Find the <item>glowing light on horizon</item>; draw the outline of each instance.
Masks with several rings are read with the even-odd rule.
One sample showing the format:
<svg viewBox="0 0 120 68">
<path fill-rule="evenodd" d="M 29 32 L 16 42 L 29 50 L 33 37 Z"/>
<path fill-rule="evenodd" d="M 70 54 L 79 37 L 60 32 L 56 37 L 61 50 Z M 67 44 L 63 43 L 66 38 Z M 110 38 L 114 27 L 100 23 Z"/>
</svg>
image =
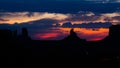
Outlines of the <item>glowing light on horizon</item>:
<svg viewBox="0 0 120 68">
<path fill-rule="evenodd" d="M 85 28 L 74 28 L 74 30 L 80 38 L 85 39 L 88 41 L 96 41 L 104 39 L 107 35 L 108 37 L 109 29 L 107 28 L 96 28 L 98 29 L 94 28 L 96 29 L 88 28 L 89 29 Z M 59 29 L 67 34 L 69 34 L 69 32 L 71 28 L 61 28 Z"/>
<path fill-rule="evenodd" d="M 45 33 L 41 34 L 36 34 L 35 38 L 36 36 L 36 38 L 47 39 L 52 39 L 58 37 L 60 35 L 57 33 Z"/>
<path fill-rule="evenodd" d="M 80 38 L 85 39 L 88 41 L 98 41 L 104 39 L 107 35 L 108 37 L 109 29 L 107 28 L 94 28 L 96 29 L 88 28 L 74 28 L 74 30 Z M 70 34 L 70 32 L 71 28 L 58 28 L 55 30 L 50 30 L 51 32 L 48 31 L 47 33 L 39 34 L 35 34 L 35 38 L 36 36 L 38 39 L 42 39 L 49 40 L 47 39 L 52 40 L 60 40 L 64 38 Z"/>
</svg>

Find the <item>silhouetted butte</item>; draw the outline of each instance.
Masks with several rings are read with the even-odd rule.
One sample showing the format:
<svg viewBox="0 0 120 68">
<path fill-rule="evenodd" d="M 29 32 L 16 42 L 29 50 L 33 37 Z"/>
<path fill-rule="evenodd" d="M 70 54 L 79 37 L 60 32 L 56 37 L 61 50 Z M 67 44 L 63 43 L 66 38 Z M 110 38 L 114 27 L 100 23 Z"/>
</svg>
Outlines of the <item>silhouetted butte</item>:
<svg viewBox="0 0 120 68">
<path fill-rule="evenodd" d="M 22 33 L 18 38 L 19 40 L 24 41 L 31 40 L 31 39 L 28 34 L 28 32 L 26 28 L 22 28 Z"/>
<path fill-rule="evenodd" d="M 109 29 L 109 36 L 106 37 L 103 41 L 107 42 L 108 43 L 119 43 L 120 37 L 120 25 L 112 25 Z"/>
<path fill-rule="evenodd" d="M 80 39 L 74 31 L 73 27 L 70 31 L 70 35 L 62 40 L 66 41 L 77 42 L 85 42 L 87 40 L 81 39 Z"/>
</svg>

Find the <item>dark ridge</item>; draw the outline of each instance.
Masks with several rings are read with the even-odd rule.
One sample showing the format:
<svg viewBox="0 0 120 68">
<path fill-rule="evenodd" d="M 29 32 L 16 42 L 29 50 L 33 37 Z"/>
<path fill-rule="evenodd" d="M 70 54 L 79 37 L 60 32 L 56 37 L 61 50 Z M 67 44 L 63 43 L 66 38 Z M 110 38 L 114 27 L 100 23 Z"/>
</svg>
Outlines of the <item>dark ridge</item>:
<svg viewBox="0 0 120 68">
<path fill-rule="evenodd" d="M 22 33 L 19 37 L 17 34 L 17 31 L 6 30 L 0 29 L 0 38 L 1 44 L 0 42 L 1 54 L 3 56 L 8 56 L 8 63 L 11 64 L 21 64 L 21 62 L 24 62 L 25 64 L 29 63 L 34 64 L 39 63 L 36 61 L 41 61 L 40 57 L 36 57 L 39 56 L 79 56 L 79 59 L 76 59 L 80 62 L 84 64 L 115 64 L 113 63 L 118 64 L 120 61 L 120 41 L 119 43 L 120 35 L 120 25 L 114 25 L 110 27 L 110 29 L 109 36 L 104 39 L 104 40 L 96 42 L 88 42 L 83 39 L 80 39 L 74 31 L 74 29 L 71 29 L 70 31 L 70 35 L 64 39 L 59 41 L 50 41 L 38 40 L 40 41 L 33 40 L 29 37 L 28 32 L 26 28 L 22 28 Z M 21 57 L 17 57 L 15 56 L 20 56 L 24 57 L 24 60 L 20 60 Z M 27 59 L 30 58 L 29 60 Z M 13 58 L 14 57 L 16 58 Z"/>
</svg>

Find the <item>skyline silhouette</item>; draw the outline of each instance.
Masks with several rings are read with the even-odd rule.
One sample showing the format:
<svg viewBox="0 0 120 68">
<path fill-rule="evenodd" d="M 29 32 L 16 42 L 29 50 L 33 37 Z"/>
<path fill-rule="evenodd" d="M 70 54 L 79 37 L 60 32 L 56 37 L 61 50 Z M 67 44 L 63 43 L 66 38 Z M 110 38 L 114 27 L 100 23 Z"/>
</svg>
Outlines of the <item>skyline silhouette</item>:
<svg viewBox="0 0 120 68">
<path fill-rule="evenodd" d="M 92 41 L 90 42 L 80 38 L 80 37 L 77 36 L 76 32 L 74 32 L 74 28 L 73 27 L 70 31 L 69 30 L 70 34 L 62 40 L 32 40 L 29 35 L 29 33 L 25 27 L 21 29 L 22 31 L 21 35 L 17 35 L 17 31 L 3 30 L 1 28 L 0 33 L 0 38 L 1 44 L 0 42 L 2 49 L 2 55 L 19 56 L 27 56 L 31 57 L 31 60 L 34 60 L 34 57 L 31 56 L 79 56 L 80 59 L 84 59 L 84 61 L 89 63 L 91 60 L 94 61 L 90 63 L 110 64 L 113 63 L 119 63 L 120 52 L 120 48 L 119 37 L 120 39 L 119 33 L 120 33 L 118 29 L 120 29 L 120 25 L 112 25 L 110 28 L 109 35 L 104 39 L 100 41 Z M 16 61 L 16 59 L 18 60 L 19 58 L 14 59 L 13 57 L 12 60 L 12 61 Z M 26 61 L 27 58 L 26 58 L 22 61 Z M 108 59 L 109 60 L 104 60 L 104 59 Z M 6 47 L 7 45 L 7 49 Z M 29 62 L 28 60 L 27 62 Z"/>
<path fill-rule="evenodd" d="M 10 40 L 10 39 L 14 39 L 15 37 L 21 38 L 22 39 L 23 38 L 23 39 L 31 39 L 28 33 L 28 31 L 27 28 L 23 28 L 21 29 L 21 35 L 19 35 L 17 30 L 12 31 L 7 29 L 0 29 L 0 33 L 1 33 L 1 40 L 3 39 L 3 40 Z M 111 38 L 111 40 L 115 38 L 115 39 L 119 39 L 119 33 L 120 33 L 119 31 L 120 26 L 119 25 L 113 25 L 109 27 L 109 35 L 105 37 L 105 38 L 102 40 L 107 39 L 109 37 L 109 40 Z M 79 39 L 80 40 L 80 38 L 77 33 L 74 31 L 74 28 L 72 28 L 70 29 L 70 32 L 68 36 L 64 38 L 63 40 L 75 40 L 75 39 L 78 40 Z M 81 40 L 85 40 L 85 39 L 81 39 Z M 101 40 L 98 40 L 98 41 L 101 41 Z M 33 40 L 33 39 L 32 39 Z M 62 39 L 61 39 L 62 40 Z"/>
</svg>

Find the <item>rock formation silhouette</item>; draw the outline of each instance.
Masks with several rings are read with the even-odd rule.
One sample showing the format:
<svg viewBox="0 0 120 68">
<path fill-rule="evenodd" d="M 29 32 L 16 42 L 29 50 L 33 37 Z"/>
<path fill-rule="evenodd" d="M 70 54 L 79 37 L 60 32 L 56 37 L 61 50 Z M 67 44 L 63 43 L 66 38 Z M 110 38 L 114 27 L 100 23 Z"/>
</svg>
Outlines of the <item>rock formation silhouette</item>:
<svg viewBox="0 0 120 68">
<path fill-rule="evenodd" d="M 26 28 L 22 28 L 22 32 L 20 36 L 17 34 L 17 30 L 13 31 L 6 29 L 0 29 L 0 41 L 4 41 L 2 42 L 9 41 L 15 41 L 13 42 L 18 41 L 22 41 L 31 40 L 30 35 L 29 37 L 28 32 Z"/>
<path fill-rule="evenodd" d="M 117 43 L 118 44 L 119 43 L 120 35 L 120 25 L 112 25 L 109 29 L 109 36 L 108 36 L 103 40 L 101 40 L 107 43 Z"/>
<path fill-rule="evenodd" d="M 26 28 L 22 28 L 22 36 L 26 37 L 27 35 L 28 37 L 28 32 Z"/>
<path fill-rule="evenodd" d="M 109 34 L 109 36 L 115 39 L 120 39 L 120 25 L 114 25 L 109 28 L 110 29 Z"/>
<path fill-rule="evenodd" d="M 70 31 L 70 35 L 62 40 L 66 41 L 77 42 L 79 41 L 80 42 L 85 42 L 87 40 L 81 39 L 80 39 L 74 31 L 73 27 Z"/>
<path fill-rule="evenodd" d="M 31 40 L 31 39 L 28 34 L 27 28 L 22 28 L 22 32 L 20 36 L 19 35 L 18 39 L 24 41 Z"/>
</svg>

